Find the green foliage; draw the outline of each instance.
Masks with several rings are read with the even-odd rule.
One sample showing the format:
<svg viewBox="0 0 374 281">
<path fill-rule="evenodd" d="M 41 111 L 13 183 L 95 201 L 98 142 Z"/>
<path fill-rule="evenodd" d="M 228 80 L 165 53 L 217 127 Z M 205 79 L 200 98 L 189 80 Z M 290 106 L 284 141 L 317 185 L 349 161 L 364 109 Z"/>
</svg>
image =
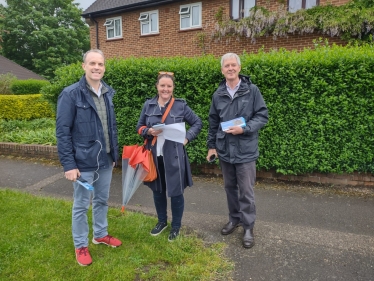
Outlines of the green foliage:
<svg viewBox="0 0 374 281">
<path fill-rule="evenodd" d="M 11 86 L 13 82 L 17 80 L 17 78 L 14 74 L 10 73 L 5 73 L 7 74 L 1 74 L 0 77 L 0 95 L 2 94 L 9 95 L 7 94 L 12 94 Z"/>
<path fill-rule="evenodd" d="M 374 172 L 374 153 L 372 146 L 374 137 L 373 133 L 374 105 L 373 93 L 374 81 L 374 48 L 370 46 L 360 47 L 334 47 L 318 46 L 316 50 L 306 50 L 301 53 L 282 51 L 243 57 L 242 71 L 246 73 L 253 73 L 252 78 L 260 88 L 268 105 L 270 117 L 269 123 L 260 135 L 260 149 L 262 155 L 258 162 L 258 168 L 269 169 L 274 168 L 282 174 L 300 174 L 314 172 L 336 173 L 357 171 L 362 172 Z"/>
<path fill-rule="evenodd" d="M 353 0 L 354 3 L 358 5 L 360 5 L 367 8 L 374 7 L 374 1 L 370 0 Z"/>
<path fill-rule="evenodd" d="M 24 120 L 6 120 L 0 119 L 0 142 L 9 142 L 25 144 L 55 145 L 56 145 L 55 126 L 55 120 L 50 118 L 41 118 L 28 121 Z"/>
<path fill-rule="evenodd" d="M 336 46 L 330 47 L 327 42 L 317 41 L 315 50 L 305 50 L 300 53 L 283 50 L 264 53 L 242 55 L 242 73 L 250 75 L 253 82 L 260 88 L 269 109 L 270 120 L 268 124 L 260 133 L 260 157 L 257 163 L 258 169 L 274 169 L 283 174 L 300 174 L 312 172 L 350 173 L 354 171 L 365 172 L 374 172 L 373 130 L 374 112 L 374 47 L 369 45 L 340 47 Z M 196 140 L 187 145 L 187 150 L 191 163 L 206 163 L 206 141 L 208 126 L 208 114 L 212 95 L 222 78 L 219 60 L 209 55 L 197 58 L 146 58 L 108 59 L 104 80 L 117 91 L 114 99 L 119 135 L 119 146 L 142 142 L 135 129 L 145 99 L 156 94 L 155 86 L 157 74 L 161 70 L 174 72 L 176 80 L 175 97 L 185 99 L 189 105 L 203 121 L 203 129 Z M 58 95 L 64 87 L 77 81 L 82 73 L 81 66 L 77 64 L 59 70 L 55 82 L 43 89 L 50 101 L 56 104 Z"/>
<path fill-rule="evenodd" d="M 18 80 L 14 81 L 11 85 L 11 89 L 12 93 L 17 95 L 28 94 L 38 94 L 42 91 L 41 90 L 42 87 L 50 84 L 49 81 L 45 80 L 30 79 L 26 80 Z"/>
<path fill-rule="evenodd" d="M 57 0 L 53 1 L 45 0 L 7 0 L 8 6 L 5 8 L 4 23 L 1 30 L 1 35 L 3 42 L 1 42 L 3 55 L 26 68 L 39 74 L 49 79 L 54 77 L 54 72 L 56 68 L 80 61 L 83 53 L 88 50 L 90 46 L 89 39 L 89 28 L 81 19 L 82 10 L 77 7 L 78 4 L 74 4 L 72 0 Z"/>
<path fill-rule="evenodd" d="M 54 113 L 48 101 L 44 100 L 41 94 L 34 94 L 30 95 L 0 95 L 0 119 L 11 120 L 29 120 L 41 118 L 47 118 L 54 117 Z"/>
<path fill-rule="evenodd" d="M 344 40 L 350 41 L 367 42 L 371 42 L 371 38 L 374 33 L 374 5 L 365 4 L 373 1 L 368 1 L 362 0 L 361 3 L 350 2 L 344 5 L 339 6 L 331 5 L 316 6 L 309 9 L 301 9 L 294 13 L 290 13 L 283 7 L 275 11 L 269 11 L 262 7 L 254 7 L 250 12 L 249 16 L 238 21 L 235 21 L 228 18 L 226 19 L 220 14 L 217 20 L 217 30 L 213 37 L 220 40 L 226 37 L 245 37 L 249 38 L 253 41 L 262 36 L 285 37 L 291 34 L 314 34 L 318 33 L 333 37 L 337 36 Z"/>
<path fill-rule="evenodd" d="M 223 257 L 224 243 L 216 243 L 207 245 L 195 234 L 183 228 L 178 239 L 172 243 L 168 242 L 166 231 L 156 237 L 150 236 L 148 230 L 153 228 L 158 219 L 139 213 L 126 211 L 125 215 L 121 214 L 119 209 L 109 208 L 108 214 L 110 234 L 122 240 L 123 245 L 115 250 L 102 245 L 94 245 L 90 243 L 89 249 L 95 263 L 88 268 L 83 269 L 78 266 L 75 259 L 71 236 L 71 213 L 72 203 L 67 201 L 35 196 L 22 192 L 6 189 L 0 189 L 0 209 L 2 222 L 5 227 L 0 228 L 0 235 L 8 238 L 3 240 L 0 249 L 0 270 L 2 279 L 11 281 L 26 280 L 104 280 L 108 281 L 127 280 L 156 280 L 160 281 L 175 280 L 197 280 L 201 281 L 222 280 L 231 280 L 230 275 L 233 268 L 232 263 Z M 88 213 L 89 221 L 93 220 L 91 209 Z"/>
</svg>

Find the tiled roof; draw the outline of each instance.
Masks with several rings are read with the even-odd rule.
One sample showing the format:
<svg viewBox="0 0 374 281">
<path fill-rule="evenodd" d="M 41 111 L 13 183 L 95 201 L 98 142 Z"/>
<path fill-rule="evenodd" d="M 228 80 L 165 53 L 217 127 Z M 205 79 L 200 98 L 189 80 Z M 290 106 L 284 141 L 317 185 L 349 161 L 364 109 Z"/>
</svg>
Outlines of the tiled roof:
<svg viewBox="0 0 374 281">
<path fill-rule="evenodd" d="M 11 73 L 15 75 L 18 79 L 22 80 L 33 79 L 42 80 L 46 80 L 46 79 L 39 75 L 25 68 L 6 58 L 0 55 L 0 75 L 2 74 Z"/>
<path fill-rule="evenodd" d="M 83 12 L 82 17 L 89 17 L 90 14 L 96 15 L 105 14 L 132 9 L 141 8 L 146 6 L 151 7 L 149 6 L 154 6 L 165 3 L 176 2 L 176 0 L 97 0 Z"/>
</svg>

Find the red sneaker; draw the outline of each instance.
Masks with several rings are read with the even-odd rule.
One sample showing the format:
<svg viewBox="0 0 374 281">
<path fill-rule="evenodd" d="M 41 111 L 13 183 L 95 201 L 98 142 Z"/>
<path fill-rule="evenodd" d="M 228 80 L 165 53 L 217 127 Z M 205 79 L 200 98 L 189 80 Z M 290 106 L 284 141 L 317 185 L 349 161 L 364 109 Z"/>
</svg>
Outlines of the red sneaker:
<svg viewBox="0 0 374 281">
<path fill-rule="evenodd" d="M 92 241 L 95 244 L 105 244 L 112 247 L 117 247 L 122 245 L 122 242 L 120 240 L 109 235 L 106 236 L 101 238 L 93 238 Z"/>
<path fill-rule="evenodd" d="M 87 247 L 80 247 L 82 248 L 75 249 L 76 259 L 79 265 L 83 266 L 87 266 L 91 264 L 92 263 L 92 259 L 89 252 Z"/>
</svg>

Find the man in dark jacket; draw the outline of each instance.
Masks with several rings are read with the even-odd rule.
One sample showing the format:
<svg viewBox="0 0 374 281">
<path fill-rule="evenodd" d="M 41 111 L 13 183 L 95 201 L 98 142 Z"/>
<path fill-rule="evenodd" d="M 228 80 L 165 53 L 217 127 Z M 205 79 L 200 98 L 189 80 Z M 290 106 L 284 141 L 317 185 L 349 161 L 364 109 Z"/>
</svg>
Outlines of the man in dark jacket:
<svg viewBox="0 0 374 281">
<path fill-rule="evenodd" d="M 82 66 L 86 74 L 78 82 L 65 88 L 59 96 L 57 106 L 56 135 L 59 158 L 64 170 L 66 179 L 73 181 L 74 193 L 74 200 L 72 212 L 72 232 L 77 262 L 83 266 L 91 265 L 92 261 L 88 248 L 88 239 L 89 229 L 87 217 L 87 212 L 89 208 L 92 194 L 93 232 L 93 244 L 105 244 L 112 247 L 117 247 L 121 245 L 121 241 L 109 235 L 107 229 L 108 225 L 107 218 L 109 193 L 113 168 L 118 157 L 118 149 L 117 132 L 113 102 L 111 102 L 115 91 L 101 80 L 105 71 L 105 61 L 103 53 L 99 50 L 94 49 L 84 53 Z"/>
<path fill-rule="evenodd" d="M 256 160 L 259 156 L 258 145 L 258 132 L 268 121 L 268 111 L 263 98 L 257 86 L 251 83 L 249 77 L 239 74 L 241 67 L 240 59 L 235 53 L 227 53 L 221 59 L 221 71 L 225 78 L 220 84 L 213 95 L 209 115 L 209 127 L 207 143 L 208 149 L 207 161 L 218 155 L 223 176 L 229 212 L 229 221 L 221 230 L 221 235 L 227 235 L 233 232 L 238 226 L 242 225 L 244 230 L 243 241 L 243 247 L 250 248 L 254 246 L 254 237 L 253 230 L 255 222 L 256 209 L 255 207 L 254 188 L 256 176 Z M 222 130 L 222 122 L 234 120 L 243 117 L 245 124 L 235 125 L 235 121 L 228 129 Z"/>
</svg>

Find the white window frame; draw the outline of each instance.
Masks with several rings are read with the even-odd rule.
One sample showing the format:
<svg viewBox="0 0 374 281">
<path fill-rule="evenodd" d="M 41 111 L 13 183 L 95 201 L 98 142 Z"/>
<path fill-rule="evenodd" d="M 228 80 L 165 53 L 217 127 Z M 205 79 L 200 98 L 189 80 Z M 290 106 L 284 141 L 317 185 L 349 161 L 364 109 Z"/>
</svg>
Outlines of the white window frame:
<svg viewBox="0 0 374 281">
<path fill-rule="evenodd" d="M 197 28 L 201 28 L 202 26 L 202 3 L 200 2 L 196 2 L 198 3 L 194 3 L 186 5 L 181 5 L 179 10 L 180 20 L 180 30 L 192 29 Z M 198 24 L 193 24 L 193 17 L 192 12 L 193 14 L 193 8 L 196 8 L 196 6 L 199 10 Z M 189 26 L 187 27 L 182 27 L 182 20 L 188 18 L 189 18 Z"/>
<path fill-rule="evenodd" d="M 297 7 L 292 5 L 295 3 L 293 3 L 289 0 L 288 1 L 288 11 L 292 13 L 293 13 L 301 9 L 307 9 L 311 8 L 315 6 L 319 6 L 320 5 L 319 0 L 315 0 L 315 4 L 311 4 L 308 0 L 296 0 L 298 5 L 300 5 Z"/>
<path fill-rule="evenodd" d="M 231 7 L 231 18 L 234 20 L 238 20 L 249 16 L 249 11 L 257 4 L 257 0 L 231 0 L 231 4 L 230 9 Z M 253 2 L 255 3 L 250 3 Z"/>
<path fill-rule="evenodd" d="M 122 38 L 122 17 L 117 17 L 113 18 L 109 18 L 105 20 L 104 26 L 106 27 L 106 31 L 107 39 L 111 39 Z M 110 36 L 108 32 L 113 31 L 113 36 Z M 119 28 L 119 30 L 116 30 L 116 24 Z"/>
<path fill-rule="evenodd" d="M 159 15 L 158 10 L 152 10 L 154 11 L 143 12 L 145 13 L 140 13 L 140 15 L 138 19 L 140 22 L 140 27 L 141 35 L 143 35 L 154 34 L 159 33 Z M 153 25 L 152 24 L 152 15 L 156 15 L 156 20 L 155 18 L 156 24 L 155 29 L 152 29 Z M 146 26 L 144 25 L 148 25 L 148 32 L 143 32 L 143 26 Z"/>
</svg>

